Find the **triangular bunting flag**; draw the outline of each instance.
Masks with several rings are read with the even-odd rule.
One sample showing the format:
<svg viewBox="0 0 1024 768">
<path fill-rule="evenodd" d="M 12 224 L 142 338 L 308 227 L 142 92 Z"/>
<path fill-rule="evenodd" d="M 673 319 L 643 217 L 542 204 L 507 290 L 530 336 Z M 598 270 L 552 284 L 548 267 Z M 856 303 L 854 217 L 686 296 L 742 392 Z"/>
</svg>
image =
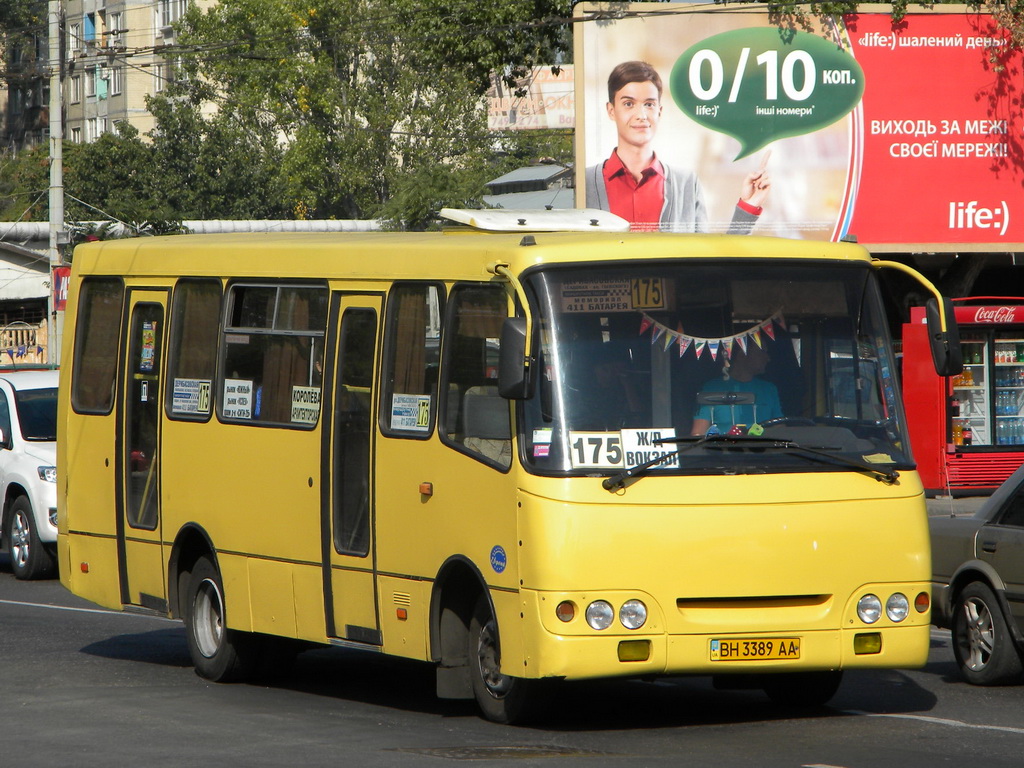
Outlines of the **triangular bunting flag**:
<svg viewBox="0 0 1024 768">
<path fill-rule="evenodd" d="M 717 355 L 719 347 L 719 341 L 712 341 L 708 343 L 709 349 L 713 360 L 717 360 Z"/>
<path fill-rule="evenodd" d="M 682 357 L 686 350 L 691 346 L 692 340 L 690 337 L 680 336 L 679 341 L 679 357 Z"/>
<path fill-rule="evenodd" d="M 646 315 L 642 315 L 641 323 L 638 335 L 642 335 L 653 325 L 653 321 Z"/>
</svg>

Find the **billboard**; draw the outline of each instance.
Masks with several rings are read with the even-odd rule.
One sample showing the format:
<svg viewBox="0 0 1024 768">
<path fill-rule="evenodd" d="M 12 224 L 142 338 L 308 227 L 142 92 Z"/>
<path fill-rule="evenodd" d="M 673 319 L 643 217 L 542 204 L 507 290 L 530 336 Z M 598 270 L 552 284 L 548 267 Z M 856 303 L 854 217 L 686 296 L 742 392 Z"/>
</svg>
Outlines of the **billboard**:
<svg viewBox="0 0 1024 768">
<path fill-rule="evenodd" d="M 581 3 L 575 13 L 577 205 L 609 209 L 632 221 L 636 229 L 750 233 L 835 242 L 851 235 L 875 251 L 1014 251 L 1024 244 L 1024 154 L 1022 147 L 1022 54 L 1007 47 L 1007 37 L 991 17 L 954 6 L 912 11 L 895 24 L 886 6 L 865 6 L 872 11 L 813 20 L 808 27 L 779 27 L 762 7 L 637 3 Z"/>
<path fill-rule="evenodd" d="M 494 73 L 491 77 L 491 86 L 487 92 L 488 116 L 488 129 L 493 131 L 543 129 L 573 129 L 575 124 L 573 65 L 560 65 L 555 72 L 551 66 L 534 67 L 529 77 L 518 80 L 516 88 L 510 88 Z"/>
</svg>

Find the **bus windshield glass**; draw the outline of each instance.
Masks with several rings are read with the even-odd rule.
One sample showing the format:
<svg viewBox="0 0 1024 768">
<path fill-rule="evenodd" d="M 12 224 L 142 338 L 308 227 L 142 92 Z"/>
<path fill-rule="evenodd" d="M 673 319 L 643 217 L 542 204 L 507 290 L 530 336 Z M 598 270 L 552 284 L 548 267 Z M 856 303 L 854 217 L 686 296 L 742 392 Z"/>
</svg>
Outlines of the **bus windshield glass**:
<svg viewBox="0 0 1024 768">
<path fill-rule="evenodd" d="M 520 438 L 527 467 L 536 473 L 612 476 L 665 454 L 645 474 L 728 474 L 823 471 L 864 471 L 892 475 L 893 469 L 912 468 L 889 334 L 874 274 L 866 264 L 747 260 L 710 263 L 706 261 L 634 262 L 628 266 L 591 264 L 533 271 L 525 281 L 538 306 L 539 339 L 537 382 L 533 397 L 524 404 Z M 734 440 L 715 438 L 693 444 L 706 435 L 734 436 Z"/>
</svg>

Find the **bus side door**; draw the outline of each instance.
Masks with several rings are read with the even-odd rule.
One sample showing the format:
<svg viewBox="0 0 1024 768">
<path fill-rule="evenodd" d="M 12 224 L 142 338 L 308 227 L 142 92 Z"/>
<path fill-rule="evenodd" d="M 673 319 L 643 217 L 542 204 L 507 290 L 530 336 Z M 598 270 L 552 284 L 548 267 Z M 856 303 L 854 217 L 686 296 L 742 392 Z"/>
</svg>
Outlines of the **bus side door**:
<svg viewBox="0 0 1024 768">
<path fill-rule="evenodd" d="M 375 427 L 376 377 L 382 297 L 377 294 L 336 294 L 332 296 L 326 366 L 331 376 L 325 377 L 323 416 L 326 422 L 323 429 L 322 542 L 324 570 L 325 610 L 328 636 L 348 643 L 378 646 L 382 644 L 377 601 L 374 496 L 372 474 Z"/>
<path fill-rule="evenodd" d="M 117 405 L 121 450 L 118 455 L 117 480 L 118 519 L 117 532 L 122 603 L 165 612 L 167 608 L 160 503 L 160 421 L 163 399 L 162 372 L 167 294 L 165 290 L 131 290 L 128 297 L 128 319 L 125 342 L 121 347 L 128 352 L 122 369 L 123 381 Z"/>
</svg>

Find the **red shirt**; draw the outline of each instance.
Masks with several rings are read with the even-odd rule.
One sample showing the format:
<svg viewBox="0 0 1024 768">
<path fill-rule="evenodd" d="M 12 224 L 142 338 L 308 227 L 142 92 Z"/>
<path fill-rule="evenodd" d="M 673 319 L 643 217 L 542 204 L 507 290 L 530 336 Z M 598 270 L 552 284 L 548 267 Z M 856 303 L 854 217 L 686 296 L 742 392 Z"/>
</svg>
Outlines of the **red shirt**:
<svg viewBox="0 0 1024 768">
<path fill-rule="evenodd" d="M 640 181 L 635 181 L 632 175 L 623 165 L 615 150 L 604 164 L 603 173 L 608 199 L 610 212 L 630 221 L 632 230 L 658 230 L 664 202 L 665 178 L 662 166 L 655 156 L 652 160 L 651 164 L 643 170 Z"/>
</svg>

